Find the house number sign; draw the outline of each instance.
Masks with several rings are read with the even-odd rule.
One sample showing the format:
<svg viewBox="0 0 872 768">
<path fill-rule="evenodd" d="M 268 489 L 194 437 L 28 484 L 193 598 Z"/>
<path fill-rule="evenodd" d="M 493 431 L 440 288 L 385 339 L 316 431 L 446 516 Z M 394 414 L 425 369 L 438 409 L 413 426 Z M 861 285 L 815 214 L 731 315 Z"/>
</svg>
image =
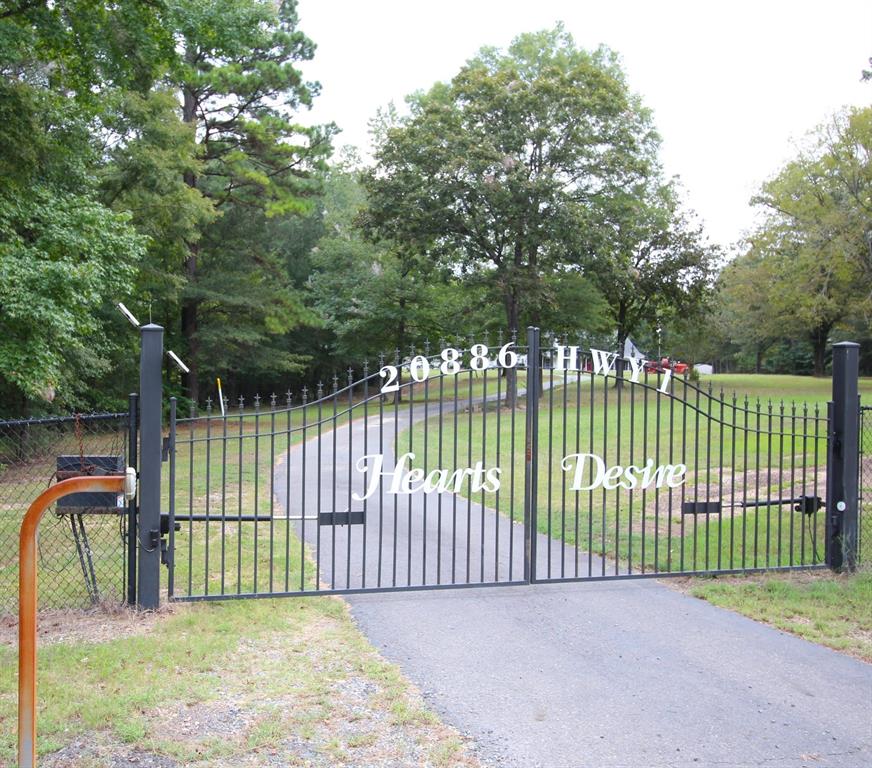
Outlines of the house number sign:
<svg viewBox="0 0 872 768">
<path fill-rule="evenodd" d="M 455 375 L 461 372 L 463 351 L 456 348 L 444 348 L 440 354 L 441 362 L 438 367 L 439 372 L 445 375 Z M 423 382 L 429 377 L 432 367 L 430 360 L 425 355 L 419 355 L 412 358 L 409 363 L 410 378 L 417 383 Z M 469 350 L 471 357 L 469 367 L 474 371 L 481 371 L 490 367 L 489 348 L 484 344 L 475 344 Z M 394 365 L 384 365 L 378 373 L 385 382 L 380 390 L 382 394 L 397 391 L 399 387 L 399 368 Z M 515 368 L 518 363 L 518 355 L 510 349 L 514 344 L 510 342 L 501 347 L 497 355 L 497 365 L 501 368 Z"/>
<path fill-rule="evenodd" d="M 632 382 L 637 383 L 644 368 L 643 363 L 631 357 L 623 358 L 616 353 L 590 348 L 591 366 L 593 373 L 604 376 L 615 373 L 617 360 L 622 359 L 626 361 Z M 552 360 L 552 369 L 579 371 L 579 346 L 555 345 Z M 442 349 L 440 354 L 441 362 L 437 367 L 442 375 L 455 375 L 461 372 L 464 351 L 453 347 Z M 424 382 L 429 376 L 434 367 L 429 358 L 423 355 L 416 355 L 408 363 L 411 380 L 418 383 Z M 469 348 L 470 357 L 469 368 L 474 371 L 481 371 L 491 367 L 488 345 L 476 344 Z M 400 386 L 398 365 L 383 365 L 378 374 L 385 381 L 380 390 L 382 394 L 398 391 Z M 511 349 L 513 342 L 509 342 L 500 348 L 496 356 L 497 367 L 506 369 L 518 367 L 519 355 Z M 673 372 L 667 368 L 658 390 L 666 393 Z"/>
</svg>

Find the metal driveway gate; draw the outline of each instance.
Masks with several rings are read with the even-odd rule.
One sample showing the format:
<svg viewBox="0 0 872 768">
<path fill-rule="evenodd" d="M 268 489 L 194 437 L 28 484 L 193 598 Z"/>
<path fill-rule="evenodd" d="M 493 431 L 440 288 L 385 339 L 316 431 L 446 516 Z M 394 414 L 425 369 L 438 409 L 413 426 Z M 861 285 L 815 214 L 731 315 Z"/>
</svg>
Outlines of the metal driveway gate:
<svg viewBox="0 0 872 768">
<path fill-rule="evenodd" d="M 839 396 L 829 407 L 752 399 L 712 390 L 662 367 L 551 338 L 541 348 L 538 328 L 529 328 L 526 343 L 458 344 L 378 364 L 314 390 L 250 402 L 207 404 L 204 414 L 179 417 L 172 401 L 167 449 L 169 492 L 161 522 L 166 541 L 170 599 L 189 600 L 517 584 L 521 583 L 840 566 L 846 546 L 856 539 L 856 460 L 841 450 L 850 442 L 850 409 Z M 856 345 L 836 345 L 833 392 L 851 384 L 851 354 L 854 358 L 853 395 L 856 404 Z"/>
</svg>

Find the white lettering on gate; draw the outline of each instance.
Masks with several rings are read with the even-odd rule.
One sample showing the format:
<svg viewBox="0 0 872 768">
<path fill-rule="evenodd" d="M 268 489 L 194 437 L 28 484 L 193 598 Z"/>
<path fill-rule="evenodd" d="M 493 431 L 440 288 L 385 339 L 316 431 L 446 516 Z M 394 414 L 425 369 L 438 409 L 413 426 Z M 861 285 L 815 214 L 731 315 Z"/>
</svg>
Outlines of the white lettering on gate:
<svg viewBox="0 0 872 768">
<path fill-rule="evenodd" d="M 383 478 L 391 478 L 385 493 L 397 495 L 405 495 L 418 492 L 429 493 L 460 493 L 467 479 L 472 493 L 493 493 L 499 490 L 501 469 L 497 467 L 485 468 L 481 460 L 471 468 L 463 468 L 452 471 L 440 468 L 426 472 L 422 469 L 408 466 L 416 458 L 414 453 L 408 452 L 401 455 L 391 471 L 384 471 L 384 454 L 367 454 L 357 460 L 355 469 L 367 476 L 367 487 L 364 494 L 352 493 L 354 501 L 362 502 L 373 496 L 380 487 Z M 628 490 L 669 487 L 677 488 L 685 483 L 687 468 L 684 464 L 668 464 L 655 466 L 653 459 L 648 458 L 643 466 L 607 466 L 600 455 L 586 453 L 573 453 L 561 459 L 561 469 L 571 474 L 570 489 L 577 492 L 594 490 L 601 487 L 605 490 L 623 489 Z"/>
<path fill-rule="evenodd" d="M 458 469 L 450 472 L 444 469 L 435 469 L 425 474 L 424 470 L 419 468 L 407 468 L 407 463 L 414 460 L 416 454 L 409 452 L 403 454 L 395 464 L 393 471 L 384 472 L 384 456 L 380 454 L 368 454 L 359 458 L 356 463 L 356 469 L 369 477 L 365 494 L 352 493 L 352 498 L 359 502 L 367 500 L 378 490 L 382 478 L 392 478 L 386 492 L 390 494 L 410 494 L 419 491 L 426 493 L 443 493 L 448 492 L 459 493 L 466 479 L 469 479 L 471 492 L 476 493 L 480 492 L 493 493 L 500 489 L 500 468 L 495 467 L 486 469 L 481 461 L 477 462 L 473 468 Z"/>
<path fill-rule="evenodd" d="M 621 488 L 628 490 L 643 490 L 651 487 L 660 488 L 665 485 L 671 488 L 679 488 L 686 480 L 686 464 L 668 464 L 655 467 L 653 459 L 648 459 L 643 467 L 632 465 L 625 467 L 617 465 L 607 468 L 603 459 L 595 454 L 577 453 L 565 456 L 561 462 L 561 467 L 564 471 L 573 473 L 570 488 L 574 491 L 590 491 L 601 487 L 606 490 Z M 586 471 L 589 467 L 590 478 L 585 483 Z"/>
<path fill-rule="evenodd" d="M 640 375 L 644 369 L 644 362 L 631 357 L 625 358 L 629 363 L 632 371 L 631 381 L 634 383 L 638 383 Z"/>
<path fill-rule="evenodd" d="M 590 353 L 593 373 L 598 375 L 607 376 L 616 372 L 616 364 L 619 359 L 626 361 L 629 365 L 631 372 L 630 379 L 632 383 L 638 383 L 641 375 L 645 369 L 644 361 L 629 357 L 622 357 L 617 353 L 591 348 Z M 554 370 L 561 371 L 569 370 L 574 371 L 579 370 L 579 347 L 574 345 L 558 345 L 554 346 L 555 352 L 553 363 Z M 672 377 L 672 370 L 668 368 L 663 373 L 662 381 L 658 389 L 662 393 L 667 393 Z"/>
<path fill-rule="evenodd" d="M 619 356 L 617 353 L 613 353 L 591 348 L 590 350 L 593 363 L 593 373 L 608 376 L 609 372 L 614 371 L 615 364 Z"/>
<path fill-rule="evenodd" d="M 559 371 L 568 370 L 578 370 L 578 346 L 573 346 L 555 345 L 556 355 L 556 359 L 554 363 L 554 368 Z"/>
</svg>

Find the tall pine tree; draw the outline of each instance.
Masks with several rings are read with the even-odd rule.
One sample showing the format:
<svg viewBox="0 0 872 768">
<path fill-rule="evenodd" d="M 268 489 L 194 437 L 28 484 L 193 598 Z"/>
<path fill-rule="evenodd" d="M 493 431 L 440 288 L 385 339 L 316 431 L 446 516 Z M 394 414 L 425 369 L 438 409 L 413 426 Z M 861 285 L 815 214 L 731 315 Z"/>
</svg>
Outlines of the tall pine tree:
<svg viewBox="0 0 872 768">
<path fill-rule="evenodd" d="M 295 0 L 174 0 L 169 7 L 183 52 L 181 64 L 173 78 L 182 95 L 182 120 L 195 126 L 199 169 L 186 171 L 184 181 L 209 199 L 218 213 L 253 231 L 263 225 L 263 218 L 304 213 L 310 209 L 310 199 L 319 193 L 320 177 L 331 150 L 332 127 L 305 127 L 294 121 L 294 113 L 309 106 L 319 87 L 304 80 L 296 64 L 312 58 L 315 46 L 299 29 Z M 238 354 L 252 356 L 269 335 L 286 332 L 305 317 L 301 302 L 292 293 L 277 250 L 258 243 L 248 248 L 245 237 L 227 241 L 216 221 L 199 237 L 187 242 L 180 321 L 191 371 L 185 383 L 188 395 L 196 402 L 200 391 L 200 367 L 208 352 L 222 347 L 221 327 L 204 328 L 211 320 L 230 331 Z M 229 281 L 221 278 L 230 262 L 253 279 Z"/>
</svg>

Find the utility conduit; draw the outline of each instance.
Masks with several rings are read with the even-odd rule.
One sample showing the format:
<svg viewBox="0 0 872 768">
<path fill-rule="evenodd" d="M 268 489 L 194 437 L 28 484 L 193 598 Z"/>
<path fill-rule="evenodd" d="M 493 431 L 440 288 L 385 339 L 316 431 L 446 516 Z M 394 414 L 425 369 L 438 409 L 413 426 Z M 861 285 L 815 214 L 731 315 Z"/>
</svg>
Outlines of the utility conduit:
<svg viewBox="0 0 872 768">
<path fill-rule="evenodd" d="M 20 531 L 19 576 L 19 695 L 18 718 L 18 756 L 19 768 L 36 768 L 36 679 L 37 657 L 37 530 L 45 511 L 60 498 L 73 493 L 86 492 L 123 492 L 128 499 L 134 498 L 136 490 L 136 477 L 134 469 L 128 468 L 126 475 L 82 477 L 71 478 L 60 482 L 44 491 L 30 506 L 24 517 Z"/>
</svg>

